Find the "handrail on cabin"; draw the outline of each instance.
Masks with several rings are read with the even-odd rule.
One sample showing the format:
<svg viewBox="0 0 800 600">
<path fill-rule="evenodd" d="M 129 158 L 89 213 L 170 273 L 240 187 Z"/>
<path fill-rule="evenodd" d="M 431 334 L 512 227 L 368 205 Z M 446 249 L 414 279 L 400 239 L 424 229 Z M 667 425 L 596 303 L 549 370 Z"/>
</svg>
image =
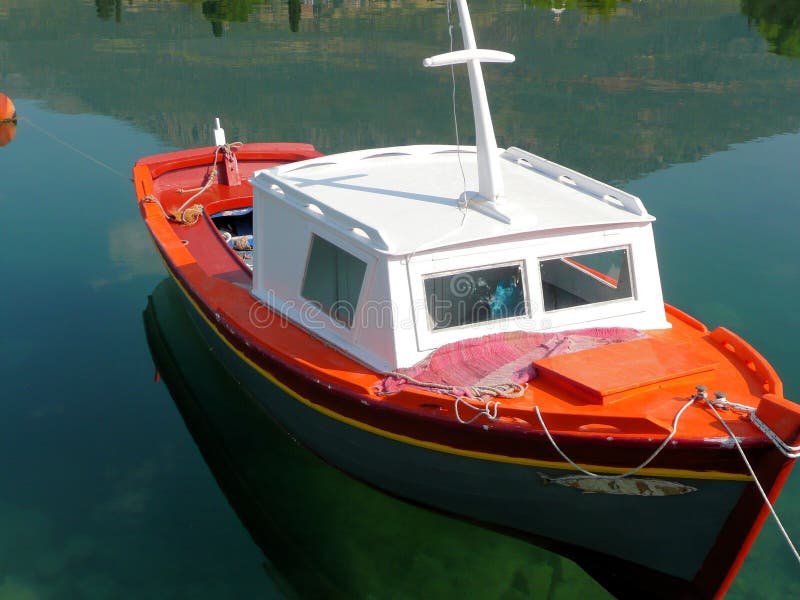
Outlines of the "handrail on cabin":
<svg viewBox="0 0 800 600">
<path fill-rule="evenodd" d="M 649 215 L 639 198 L 631 194 L 539 156 L 516 147 L 510 147 L 501 155 L 507 159 L 528 168 L 545 177 L 558 182 L 575 188 L 611 206 L 642 217 Z"/>
<path fill-rule="evenodd" d="M 256 172 L 251 180 L 253 187 L 257 188 L 275 200 L 300 210 L 312 217 L 319 219 L 340 232 L 363 243 L 368 240 L 370 246 L 380 251 L 388 251 L 390 247 L 384 235 L 376 229 L 334 208 L 307 194 L 289 182 L 278 178 L 266 169 Z"/>
</svg>

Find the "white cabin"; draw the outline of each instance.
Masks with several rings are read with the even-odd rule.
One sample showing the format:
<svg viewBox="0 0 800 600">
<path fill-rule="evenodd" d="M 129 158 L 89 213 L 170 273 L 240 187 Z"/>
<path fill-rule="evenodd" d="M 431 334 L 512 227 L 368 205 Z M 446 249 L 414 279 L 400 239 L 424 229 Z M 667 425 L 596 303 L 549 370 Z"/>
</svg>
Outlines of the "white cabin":
<svg viewBox="0 0 800 600">
<path fill-rule="evenodd" d="M 255 260 L 252 295 L 292 321 L 374 369 L 384 372 L 412 365 L 438 347 L 449 342 L 512 330 L 553 331 L 600 326 L 619 326 L 647 329 L 667 328 L 652 231 L 653 218 L 636 197 L 517 148 L 497 152 L 505 190 L 494 211 L 472 191 L 477 189 L 476 148 L 444 146 L 411 146 L 345 153 L 294 163 L 258 172 L 253 176 Z"/>
<path fill-rule="evenodd" d="M 670 327 L 665 316 L 650 216 L 636 197 L 517 148 L 497 149 L 481 68 L 483 62 L 513 62 L 513 54 L 477 49 L 466 0 L 456 0 L 465 49 L 424 59 L 425 67 L 467 64 L 477 140 L 477 147 L 411 146 L 351 152 L 299 162 L 257 172 L 253 177 L 255 261 L 252 293 L 259 300 L 337 348 L 379 372 L 409 367 L 443 344 L 511 330 L 553 331 L 602 326 L 654 329 Z"/>
</svg>

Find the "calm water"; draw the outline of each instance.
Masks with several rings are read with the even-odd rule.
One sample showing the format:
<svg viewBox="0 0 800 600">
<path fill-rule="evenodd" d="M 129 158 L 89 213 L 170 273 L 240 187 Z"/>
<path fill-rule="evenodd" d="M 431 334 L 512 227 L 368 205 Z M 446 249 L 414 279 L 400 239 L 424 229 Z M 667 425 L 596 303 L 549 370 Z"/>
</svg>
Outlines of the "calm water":
<svg viewBox="0 0 800 600">
<path fill-rule="evenodd" d="M 15 141 L 0 150 L 0 276 L 0 600 L 68 598 L 215 598 L 348 597 L 605 598 L 603 590 L 568 560 L 495 534 L 391 500 L 329 469 L 258 418 L 242 394 L 186 340 L 188 382 L 176 398 L 241 520 L 218 485 L 163 382 L 157 384 L 141 311 L 166 274 L 140 222 L 128 174 L 136 157 L 210 142 L 210 119 L 219 114 L 231 141 L 291 140 L 313 142 L 323 153 L 379 145 L 454 141 L 449 73 L 421 69 L 421 59 L 448 48 L 446 12 L 442 1 L 333 2 L 0 0 L 0 90 L 15 99 L 20 120 Z M 800 196 L 796 176 L 800 154 L 800 58 L 800 33 L 790 25 L 800 11 L 797 1 L 566 1 L 559 17 L 542 1 L 471 1 L 479 45 L 515 53 L 516 64 L 484 68 L 500 143 L 531 150 L 637 193 L 657 217 L 656 232 L 666 299 L 712 325 L 725 324 L 741 333 L 769 358 L 784 378 L 787 396 L 800 400 L 800 312 L 795 308 L 800 291 Z M 773 524 L 768 522 L 731 591 L 730 598 L 800 598 L 800 573 Z M 776 507 L 796 541 L 800 538 L 800 477 L 795 471 Z M 460 135 L 468 141 L 472 132 L 466 97 L 458 100 Z M 165 320 L 180 333 L 180 314 Z"/>
</svg>

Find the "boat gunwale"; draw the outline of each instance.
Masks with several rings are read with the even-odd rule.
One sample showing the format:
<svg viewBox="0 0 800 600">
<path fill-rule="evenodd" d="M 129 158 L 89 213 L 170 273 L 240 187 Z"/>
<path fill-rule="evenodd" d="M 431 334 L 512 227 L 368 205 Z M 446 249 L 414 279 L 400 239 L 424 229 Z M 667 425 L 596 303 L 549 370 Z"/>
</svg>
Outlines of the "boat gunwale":
<svg viewBox="0 0 800 600">
<path fill-rule="evenodd" d="M 226 159 L 225 154 L 221 152 L 216 153 L 217 146 L 207 146 L 164 153 L 141 158 L 136 161 L 134 167 L 140 165 L 148 167 L 154 180 L 170 172 L 185 169 L 223 163 Z M 243 162 L 274 161 L 294 161 L 323 156 L 311 144 L 291 142 L 281 142 L 279 143 L 249 143 L 236 147 L 235 154 L 238 161 Z M 165 160 L 166 155 L 171 158 Z"/>
</svg>

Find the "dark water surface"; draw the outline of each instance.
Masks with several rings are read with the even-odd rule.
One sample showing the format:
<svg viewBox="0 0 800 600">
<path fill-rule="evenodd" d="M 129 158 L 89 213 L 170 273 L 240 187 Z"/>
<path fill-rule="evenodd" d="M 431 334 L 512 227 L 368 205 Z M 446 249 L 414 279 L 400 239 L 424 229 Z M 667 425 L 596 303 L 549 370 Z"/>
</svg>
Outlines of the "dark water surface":
<svg viewBox="0 0 800 600">
<path fill-rule="evenodd" d="M 0 150 L 0 277 L 0 600 L 82 598 L 217 598 L 346 597 L 381 598 L 604 598 L 607 594 L 573 563 L 520 542 L 386 498 L 320 463 L 254 414 L 244 395 L 185 338 L 186 363 L 169 370 L 176 403 L 155 374 L 141 313 L 165 275 L 136 210 L 129 171 L 137 157 L 175 148 L 210 144 L 210 120 L 219 114 L 231 141 L 309 141 L 325 153 L 381 145 L 454 141 L 449 72 L 423 70 L 421 59 L 448 49 L 446 12 L 442 1 L 337 2 L 0 0 L 0 91 L 14 98 L 20 119 L 15 141 Z M 484 68 L 500 145 L 517 145 L 637 193 L 657 218 L 656 229 L 665 298 L 711 325 L 724 324 L 740 333 L 769 358 L 783 378 L 788 398 L 800 399 L 800 258 L 798 169 L 800 158 L 800 39 L 797 1 L 565 1 L 560 16 L 545 1 L 471 1 L 478 44 L 516 54 L 516 64 Z M 728 596 L 732 598 L 800 598 L 800 573 L 773 523 L 768 522 Z M 800 540 L 799 470 L 790 479 L 776 507 L 791 535 Z M 458 77 L 461 140 L 473 135 L 463 76 Z M 249 532 L 224 495 L 186 427 L 191 428 Z M 180 332 L 181 315 L 167 315 L 171 333 Z M 161 319 L 150 316 L 151 341 Z"/>
</svg>

